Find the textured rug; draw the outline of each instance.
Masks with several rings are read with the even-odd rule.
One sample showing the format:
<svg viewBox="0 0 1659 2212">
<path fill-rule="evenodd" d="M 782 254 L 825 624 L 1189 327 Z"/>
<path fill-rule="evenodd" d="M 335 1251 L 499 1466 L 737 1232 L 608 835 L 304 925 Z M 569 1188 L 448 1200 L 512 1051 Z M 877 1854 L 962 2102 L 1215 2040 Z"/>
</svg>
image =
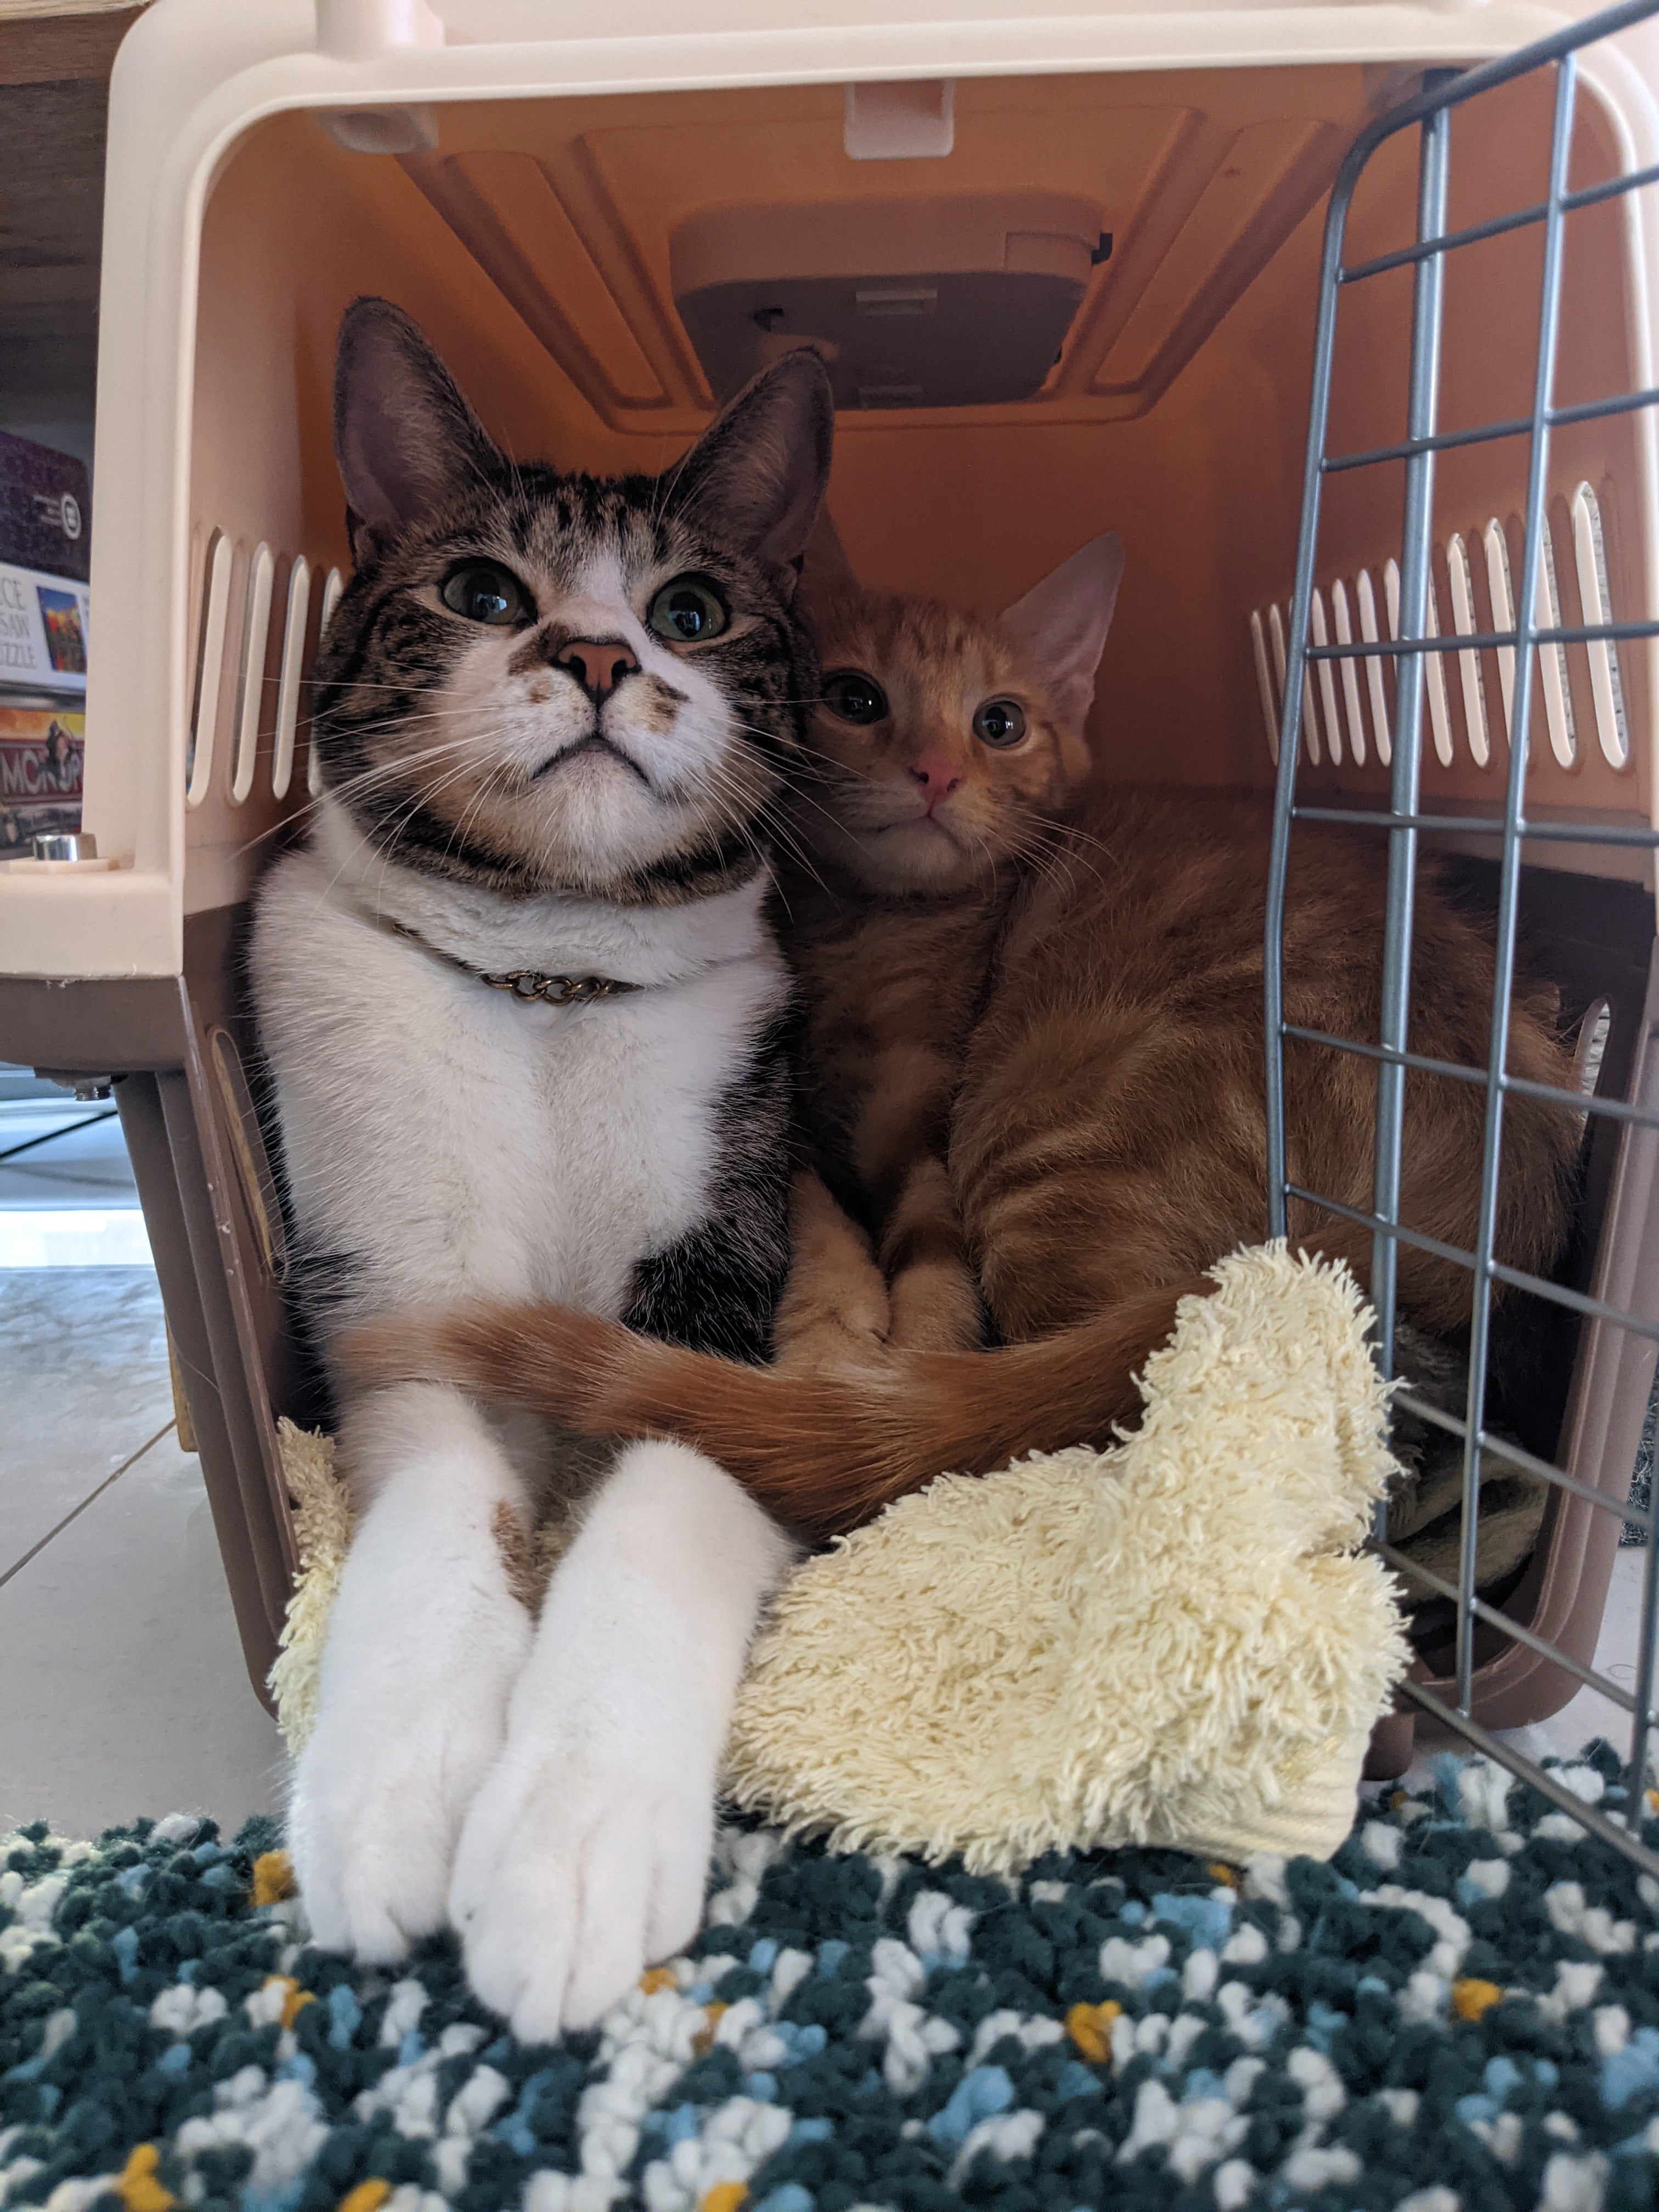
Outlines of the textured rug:
<svg viewBox="0 0 1659 2212">
<path fill-rule="evenodd" d="M 36 1826 L 0 1843 L 0 2199 L 70 2212 L 167 2212 L 175 2203 L 248 2212 L 596 2212 L 635 2203 L 652 2212 L 933 2212 L 960 2204 L 1015 2212 L 1318 2207 L 1318 2212 L 1638 2212 L 1659 2201 L 1659 1887 L 1495 1767 L 1445 1759 L 1422 1796 L 1401 1790 L 1372 1806 L 1331 1863 L 1259 1858 L 1241 1869 L 1146 1850 L 1047 1859 L 1018 1881 L 783 1845 L 768 1831 L 726 1828 L 705 1930 L 690 1955 L 650 1973 L 593 2033 L 558 2047 L 520 2048 L 468 2000 L 450 1944 L 431 1944 L 400 1974 L 367 1974 L 305 1948 L 274 1830 L 254 1821 L 230 1844 L 190 1816 L 67 1844 Z M 1561 1777 L 1580 1796 L 1622 1811 L 1613 1755 L 1598 1746 Z"/>
</svg>

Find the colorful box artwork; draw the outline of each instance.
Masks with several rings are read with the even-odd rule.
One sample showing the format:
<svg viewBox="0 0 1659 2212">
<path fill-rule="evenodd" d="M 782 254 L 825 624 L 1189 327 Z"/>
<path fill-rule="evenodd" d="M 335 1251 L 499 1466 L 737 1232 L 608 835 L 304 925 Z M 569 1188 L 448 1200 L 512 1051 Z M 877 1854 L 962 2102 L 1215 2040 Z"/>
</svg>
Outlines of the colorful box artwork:
<svg viewBox="0 0 1659 2212">
<path fill-rule="evenodd" d="M 0 689 L 42 689 L 56 692 L 83 693 L 86 687 L 89 597 L 85 584 L 0 562 Z"/>
<path fill-rule="evenodd" d="M 78 706 L 15 704 L 0 698 L 0 860 L 26 854 L 35 835 L 75 831 L 81 823 L 84 745 L 84 716 Z"/>
</svg>

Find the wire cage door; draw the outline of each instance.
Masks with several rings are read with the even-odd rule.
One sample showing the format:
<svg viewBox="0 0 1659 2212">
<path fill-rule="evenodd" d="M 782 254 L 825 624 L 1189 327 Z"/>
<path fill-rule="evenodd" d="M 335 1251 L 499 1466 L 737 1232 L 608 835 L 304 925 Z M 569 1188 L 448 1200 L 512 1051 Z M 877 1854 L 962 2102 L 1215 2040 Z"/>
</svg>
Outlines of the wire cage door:
<svg viewBox="0 0 1659 2212">
<path fill-rule="evenodd" d="M 1659 1344 L 1659 1321 L 1599 1291 L 1535 1276 L 1505 1264 L 1494 1249 L 1506 1101 L 1516 1096 L 1617 1123 L 1624 1169 L 1613 1203 L 1647 1217 L 1658 1117 L 1644 1080 L 1624 1097 L 1560 1090 L 1510 1073 L 1507 1051 L 1526 849 L 1551 844 L 1651 853 L 1659 840 L 1647 820 L 1565 820 L 1528 812 L 1529 735 L 1547 723 L 1540 699 L 1546 655 L 1578 646 L 1595 655 L 1598 714 L 1617 680 L 1617 648 L 1659 636 L 1655 620 L 1562 621 L 1547 523 L 1553 436 L 1659 406 L 1659 387 L 1625 389 L 1561 404 L 1556 396 L 1568 222 L 1583 210 L 1620 203 L 1659 182 L 1658 166 L 1570 188 L 1583 50 L 1659 12 L 1659 0 L 1615 7 L 1505 58 L 1461 73 L 1431 73 L 1421 94 L 1376 121 L 1354 144 L 1334 184 L 1323 240 L 1310 425 L 1279 715 L 1265 951 L 1269 1231 L 1284 1237 L 1291 1219 L 1339 1217 L 1371 1232 L 1371 1295 L 1384 1373 L 1397 1374 L 1397 1273 L 1402 1244 L 1467 1269 L 1470 1287 L 1468 1390 L 1461 1414 L 1401 1382 L 1395 1405 L 1458 1441 L 1462 1503 L 1455 1579 L 1427 1573 L 1390 1545 L 1384 1508 L 1374 1536 L 1384 1559 L 1455 1609 L 1454 1658 L 1439 1689 L 1415 1678 L 1402 1691 L 1419 1711 L 1509 1769 L 1654 1875 L 1659 1855 L 1639 1834 L 1654 1718 L 1656 1636 L 1659 1636 L 1659 1541 L 1651 1512 L 1494 1431 L 1488 1401 L 1495 1292 L 1526 1295 L 1626 1342 Z M 1483 1470 L 1495 1463 L 1547 1484 L 1555 1501 L 1636 1522 L 1647 1534 L 1634 1682 L 1617 1683 L 1479 1593 L 1477 1564 Z M 1379 1033 L 1374 1041 L 1328 1036 L 1285 1019 L 1285 917 L 1297 826 L 1342 823 L 1388 840 Z M 1454 1066 L 1410 1049 L 1413 899 L 1420 852 L 1450 841 L 1496 855 L 1496 964 L 1486 1066 Z M 1630 1716 L 1624 1786 L 1598 1808 L 1477 1717 L 1478 1638 L 1526 1644 Z M 1532 359 L 1531 403 L 1526 413 L 1443 429 L 1440 399 L 1447 295 L 1474 248 L 1518 232 L 1539 241 L 1536 331 L 1492 332 L 1493 343 L 1526 347 Z M 1433 568 L 1437 465 L 1451 452 L 1518 441 L 1526 451 L 1520 572 L 1501 621 L 1440 625 Z M 1364 1212 L 1298 1183 L 1286 1155 L 1286 1040 L 1302 1049 L 1360 1055 L 1376 1066 L 1376 1136 L 1373 1205 Z M 1484 1090 L 1484 1137 L 1475 1245 L 1465 1251 L 1425 1235 L 1401 1218 L 1402 1135 L 1407 1072 Z M 1317 586 L 1322 512 L 1335 481 L 1391 470 L 1399 500 L 1398 563 L 1389 575 L 1390 635 L 1329 635 Z M 1549 88 L 1547 184 L 1537 199 L 1462 228 L 1449 228 L 1449 180 L 1458 115 L 1527 77 Z M 1403 435 L 1358 450 L 1330 450 L 1333 381 L 1344 301 L 1391 276 L 1411 288 Z M 1421 776 L 1431 709 L 1443 726 L 1445 672 L 1491 652 L 1502 667 L 1510 745 L 1501 809 L 1425 811 Z M 1367 684 L 1375 701 L 1386 668 L 1395 687 L 1386 801 L 1324 805 L 1297 797 L 1303 755 L 1319 760 L 1313 686 Z M 1352 204 L 1374 155 L 1404 132 L 1417 138 L 1416 237 L 1389 252 L 1348 259 Z"/>
</svg>

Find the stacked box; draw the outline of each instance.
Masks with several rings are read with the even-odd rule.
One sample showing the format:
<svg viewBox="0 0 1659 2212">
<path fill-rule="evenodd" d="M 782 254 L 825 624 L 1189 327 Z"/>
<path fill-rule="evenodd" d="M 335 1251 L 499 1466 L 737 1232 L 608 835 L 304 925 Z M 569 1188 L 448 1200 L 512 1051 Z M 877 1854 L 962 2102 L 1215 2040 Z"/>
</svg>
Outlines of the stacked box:
<svg viewBox="0 0 1659 2212">
<path fill-rule="evenodd" d="M 84 696 L 87 678 L 88 587 L 82 583 L 0 561 L 0 692 L 49 692 L 79 700 Z"/>
<path fill-rule="evenodd" d="M 84 716 L 79 704 L 40 699 L 31 702 L 21 695 L 0 693 L 0 860 L 27 855 L 33 836 L 77 830 L 82 813 Z"/>
<path fill-rule="evenodd" d="M 29 441 L 0 432 L 0 860 L 27 853 L 34 835 L 75 830 L 80 827 L 88 615 L 89 489 L 83 463 Z"/>
<path fill-rule="evenodd" d="M 89 574 L 90 498 L 88 472 L 83 463 L 71 456 L 4 432 L 0 432 L 0 562 L 85 583 Z"/>
</svg>

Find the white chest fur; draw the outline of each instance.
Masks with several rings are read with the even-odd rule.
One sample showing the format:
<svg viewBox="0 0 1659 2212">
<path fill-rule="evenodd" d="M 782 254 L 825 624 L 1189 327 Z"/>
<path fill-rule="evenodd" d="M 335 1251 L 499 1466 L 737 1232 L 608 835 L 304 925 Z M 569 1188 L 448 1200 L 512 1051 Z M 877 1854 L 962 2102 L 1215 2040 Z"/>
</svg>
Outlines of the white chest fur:
<svg viewBox="0 0 1659 2212">
<path fill-rule="evenodd" d="M 275 1079 L 293 1209 L 306 1248 L 341 1260 L 342 1319 L 471 1292 L 555 1299 L 613 1316 L 623 1310 L 634 1267 L 702 1220 L 722 1139 L 720 1102 L 787 994 L 787 974 L 761 916 L 763 883 L 683 908 L 616 909 L 576 901 L 511 902 L 381 866 L 332 808 L 326 808 L 313 845 L 282 860 L 263 887 L 252 949 L 262 1035 Z M 378 912 L 479 969 L 610 975 L 647 988 L 584 1007 L 524 1004 L 461 973 L 376 924 Z"/>
</svg>

